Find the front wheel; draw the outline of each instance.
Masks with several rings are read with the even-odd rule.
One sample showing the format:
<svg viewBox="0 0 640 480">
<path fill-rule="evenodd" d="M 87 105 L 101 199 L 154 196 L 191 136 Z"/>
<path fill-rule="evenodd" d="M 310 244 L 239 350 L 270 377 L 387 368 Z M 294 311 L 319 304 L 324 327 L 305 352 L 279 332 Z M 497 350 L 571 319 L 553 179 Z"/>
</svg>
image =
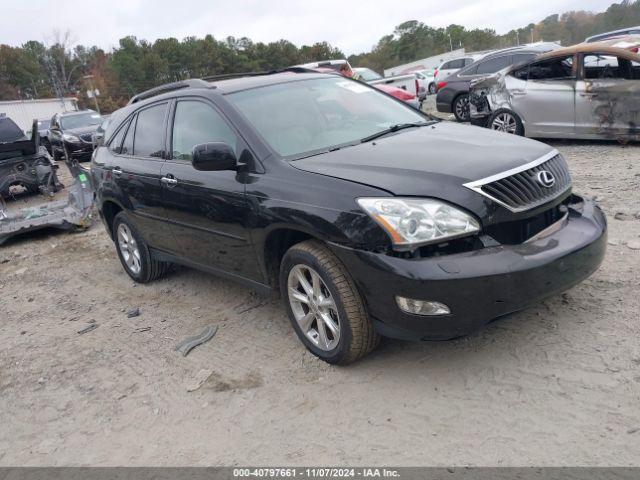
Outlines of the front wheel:
<svg viewBox="0 0 640 480">
<path fill-rule="evenodd" d="M 435 94 L 436 92 L 436 87 L 435 83 L 430 83 L 428 87 L 428 93 L 431 94 Z"/>
<path fill-rule="evenodd" d="M 524 135 L 524 126 L 519 116 L 513 111 L 506 109 L 499 109 L 491 115 L 487 123 L 488 128 L 494 130 L 517 135 L 521 136 Z"/>
<path fill-rule="evenodd" d="M 468 122 L 470 118 L 469 101 L 469 95 L 467 94 L 460 95 L 454 100 L 452 109 L 454 114 L 457 121 L 462 122 Z"/>
<path fill-rule="evenodd" d="M 281 263 L 280 276 L 280 287 L 286 310 L 296 333 L 309 351 L 324 361 L 334 364 L 346 364 L 354 362 L 367 354 L 377 346 L 380 339 L 368 316 L 362 299 L 353 281 L 343 265 L 323 243 L 313 240 L 309 240 L 293 246 L 286 253 Z"/>
</svg>

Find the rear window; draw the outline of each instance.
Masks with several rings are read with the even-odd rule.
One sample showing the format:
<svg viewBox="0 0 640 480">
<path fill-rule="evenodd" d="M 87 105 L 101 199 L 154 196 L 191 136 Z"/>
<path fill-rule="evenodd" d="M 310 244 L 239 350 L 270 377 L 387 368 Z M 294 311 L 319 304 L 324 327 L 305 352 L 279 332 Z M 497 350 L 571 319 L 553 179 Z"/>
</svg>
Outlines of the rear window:
<svg viewBox="0 0 640 480">
<path fill-rule="evenodd" d="M 505 68 L 511 64 L 511 55 L 506 55 L 502 56 L 493 58 L 483 61 L 478 64 L 477 73 L 480 74 L 488 74 L 497 72 Z"/>
</svg>

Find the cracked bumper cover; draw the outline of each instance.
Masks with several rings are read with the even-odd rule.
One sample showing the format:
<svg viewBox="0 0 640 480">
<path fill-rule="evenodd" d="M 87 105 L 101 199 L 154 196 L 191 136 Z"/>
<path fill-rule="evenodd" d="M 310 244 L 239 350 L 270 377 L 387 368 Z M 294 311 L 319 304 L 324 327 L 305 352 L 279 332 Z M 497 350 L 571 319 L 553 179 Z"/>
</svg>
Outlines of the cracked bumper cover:
<svg viewBox="0 0 640 480">
<path fill-rule="evenodd" d="M 599 207 L 593 201 L 585 200 L 580 205 L 569 208 L 568 218 L 562 227 L 547 236 L 519 245 L 501 245 L 452 255 L 414 259 L 406 259 L 333 245 L 332 249 L 348 269 L 364 298 L 376 329 L 384 336 L 412 340 L 445 340 L 472 333 L 498 317 L 522 309 L 547 297 L 564 291 L 588 277 L 598 268 L 604 258 L 606 247 L 606 219 Z M 449 305 L 452 314 L 440 316 L 419 316 L 401 312 L 395 302 L 395 295 L 416 299 L 436 301 Z"/>
</svg>

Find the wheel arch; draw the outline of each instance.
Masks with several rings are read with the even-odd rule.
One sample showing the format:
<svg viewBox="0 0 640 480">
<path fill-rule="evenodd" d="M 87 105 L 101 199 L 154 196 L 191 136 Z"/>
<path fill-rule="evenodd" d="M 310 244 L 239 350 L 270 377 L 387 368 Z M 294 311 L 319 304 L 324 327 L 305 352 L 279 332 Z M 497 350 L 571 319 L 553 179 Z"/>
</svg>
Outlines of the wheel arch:
<svg viewBox="0 0 640 480">
<path fill-rule="evenodd" d="M 102 202 L 101 209 L 102 216 L 103 216 L 108 233 L 111 239 L 113 239 L 113 222 L 116 215 L 124 209 L 120 204 L 111 199 L 107 199 Z"/>
<path fill-rule="evenodd" d="M 287 250 L 294 245 L 304 241 L 313 239 L 321 241 L 324 240 L 307 230 L 299 227 L 287 226 L 278 226 L 269 231 L 266 235 L 262 247 L 262 259 L 269 284 L 273 286 L 275 291 L 279 290 L 279 282 L 278 280 L 281 262 Z"/>
</svg>

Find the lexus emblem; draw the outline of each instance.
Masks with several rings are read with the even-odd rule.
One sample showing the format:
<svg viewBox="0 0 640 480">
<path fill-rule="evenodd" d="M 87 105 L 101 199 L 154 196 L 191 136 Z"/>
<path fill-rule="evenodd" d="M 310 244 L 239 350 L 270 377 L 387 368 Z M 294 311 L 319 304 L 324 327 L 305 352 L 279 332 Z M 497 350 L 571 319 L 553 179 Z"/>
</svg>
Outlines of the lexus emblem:
<svg viewBox="0 0 640 480">
<path fill-rule="evenodd" d="M 555 183 L 555 179 L 554 175 L 550 172 L 546 170 L 542 170 L 537 173 L 535 178 L 538 184 L 544 187 L 548 188 L 552 187 Z"/>
</svg>

